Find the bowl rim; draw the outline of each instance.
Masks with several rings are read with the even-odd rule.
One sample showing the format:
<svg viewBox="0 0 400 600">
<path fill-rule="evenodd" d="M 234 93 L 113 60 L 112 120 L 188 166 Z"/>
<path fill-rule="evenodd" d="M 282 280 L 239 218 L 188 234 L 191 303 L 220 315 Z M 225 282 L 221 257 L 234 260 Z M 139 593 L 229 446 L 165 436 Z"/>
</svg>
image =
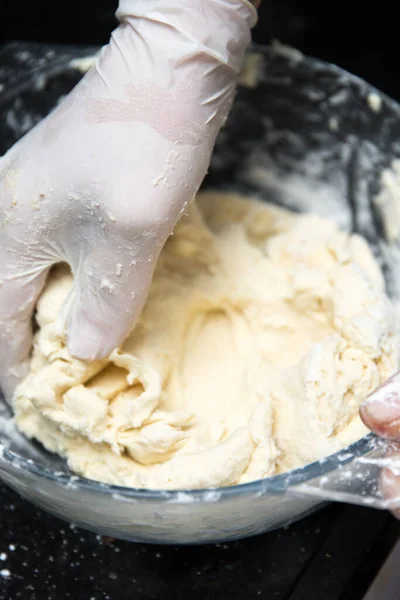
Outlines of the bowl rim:
<svg viewBox="0 0 400 600">
<path fill-rule="evenodd" d="M 264 495 L 268 494 L 281 495 L 288 490 L 339 469 L 354 461 L 356 457 L 363 456 L 374 449 L 374 444 L 377 439 L 374 433 L 370 433 L 335 453 L 309 464 L 283 473 L 246 483 L 223 487 L 192 489 L 157 489 L 135 488 L 104 483 L 82 477 L 78 475 L 54 471 L 36 464 L 32 459 L 27 459 L 4 447 L 0 453 L 0 474 L 4 467 L 11 466 L 14 473 L 22 469 L 32 475 L 49 481 L 64 488 L 77 489 L 113 496 L 125 501 L 131 499 L 135 501 L 146 500 L 186 503 L 192 503 L 196 501 L 214 501 L 240 495 Z"/>
<path fill-rule="evenodd" d="M 104 483 L 82 477 L 78 475 L 53 471 L 19 455 L 2 444 L 0 438 L 0 471 L 11 469 L 15 474 L 22 469 L 32 475 L 56 484 L 64 488 L 79 489 L 94 493 L 117 497 L 122 500 L 145 501 L 151 500 L 169 502 L 190 503 L 202 501 L 215 501 L 236 496 L 273 494 L 280 495 L 290 489 L 327 474 L 352 462 L 356 457 L 363 456 L 374 449 L 374 443 L 378 438 L 372 432 L 328 456 L 293 470 L 269 477 L 231 486 L 196 489 L 158 489 L 134 488 Z M 318 59 L 312 56 L 302 54 L 297 60 L 305 61 L 311 66 L 328 70 L 344 77 L 361 88 L 371 93 L 376 92 L 385 104 L 398 114 L 400 113 L 400 104 L 367 81 L 332 63 Z M 277 45 L 260 45 L 253 43 L 249 47 L 249 52 L 256 52 L 266 58 L 271 55 L 277 55 L 291 63 L 295 59 L 287 53 L 287 46 Z M 52 65 L 47 65 L 43 71 L 52 76 L 60 75 L 65 69 L 71 68 L 70 58 L 64 62 L 59 60 Z M 16 88 L 20 92 L 31 82 L 27 81 Z M 75 50 L 73 46 L 68 46 L 69 51 Z M 63 49 L 62 45 L 57 49 Z"/>
</svg>

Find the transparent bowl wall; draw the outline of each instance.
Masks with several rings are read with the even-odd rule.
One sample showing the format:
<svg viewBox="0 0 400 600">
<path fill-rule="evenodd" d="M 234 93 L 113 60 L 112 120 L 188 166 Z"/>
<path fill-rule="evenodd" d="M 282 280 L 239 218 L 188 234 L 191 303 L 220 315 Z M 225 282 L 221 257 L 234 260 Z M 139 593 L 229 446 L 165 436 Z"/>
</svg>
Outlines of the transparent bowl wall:
<svg viewBox="0 0 400 600">
<path fill-rule="evenodd" d="M 381 95 L 380 111 L 376 111 L 370 95 L 376 93 L 370 86 L 335 67 L 279 48 L 252 48 L 245 85 L 240 86 L 231 115 L 217 142 L 209 174 L 203 186 L 237 191 L 299 211 L 309 210 L 333 218 L 344 229 L 358 232 L 366 237 L 383 265 L 389 293 L 397 298 L 395 276 L 396 258 L 387 261 L 380 219 L 372 200 L 378 191 L 381 173 L 400 152 L 399 106 Z M 74 476 L 61 459 L 44 451 L 39 444 L 29 442 L 15 431 L 9 409 L 0 397 L 0 478 L 21 495 L 56 516 L 102 534 L 130 540 L 155 543 L 203 543 L 238 539 L 281 527 L 301 518 L 320 507 L 324 499 L 300 493 L 298 486 L 308 482 L 318 487 L 318 482 L 358 456 L 373 452 L 373 435 L 368 436 L 332 457 L 286 474 L 243 485 L 214 490 L 188 491 L 146 491 L 105 485 Z M 48 113 L 82 76 L 75 60 L 94 54 L 94 48 L 47 47 L 33 44 L 12 44 L 0 50 L 0 154 Z"/>
</svg>

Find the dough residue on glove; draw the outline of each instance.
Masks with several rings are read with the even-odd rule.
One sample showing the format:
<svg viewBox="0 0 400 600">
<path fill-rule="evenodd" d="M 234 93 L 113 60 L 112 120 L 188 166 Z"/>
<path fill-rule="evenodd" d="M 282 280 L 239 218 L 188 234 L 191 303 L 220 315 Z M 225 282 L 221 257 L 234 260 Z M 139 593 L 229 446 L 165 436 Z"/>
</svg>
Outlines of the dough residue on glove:
<svg viewBox="0 0 400 600">
<path fill-rule="evenodd" d="M 71 288 L 73 278 L 65 267 L 56 267 L 37 305 L 38 329 L 29 374 L 16 391 L 13 405 L 19 430 L 66 458 L 71 469 L 87 478 L 131 487 L 161 489 L 188 489 L 223 486 L 251 481 L 299 467 L 337 451 L 367 432 L 358 415 L 359 405 L 371 392 L 399 368 L 399 338 L 394 307 L 385 294 L 382 274 L 366 242 L 359 236 L 342 233 L 333 222 L 313 215 L 297 215 L 267 204 L 223 193 L 202 193 L 184 216 L 162 251 L 146 305 L 132 334 L 107 360 L 89 363 L 72 358 L 67 351 L 60 309 Z"/>
</svg>

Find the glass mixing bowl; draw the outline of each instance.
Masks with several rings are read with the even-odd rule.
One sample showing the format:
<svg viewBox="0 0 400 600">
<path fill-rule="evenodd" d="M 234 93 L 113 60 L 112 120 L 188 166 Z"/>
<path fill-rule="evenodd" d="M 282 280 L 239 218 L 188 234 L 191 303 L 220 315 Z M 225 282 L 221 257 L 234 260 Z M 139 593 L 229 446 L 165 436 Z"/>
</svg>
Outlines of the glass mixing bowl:
<svg viewBox="0 0 400 600">
<path fill-rule="evenodd" d="M 358 232 L 366 237 L 383 267 L 389 292 L 395 300 L 399 295 L 396 285 L 400 256 L 386 241 L 379 206 L 374 200 L 379 189 L 381 173 L 400 153 L 400 122 L 398 105 L 358 79 L 331 65 L 309 58 L 282 46 L 250 49 L 233 110 L 217 141 L 210 170 L 203 187 L 234 190 L 299 211 L 310 211 L 331 217 L 345 230 Z M 357 502 L 364 497 L 367 503 L 380 494 L 369 463 L 367 477 L 361 476 L 357 458 L 377 454 L 376 440 L 372 434 L 328 458 L 291 472 L 251 483 L 222 489 L 172 491 L 131 489 L 102 484 L 73 475 L 62 459 L 47 452 L 39 445 L 28 441 L 15 430 L 10 409 L 0 397 L 0 478 L 21 495 L 54 515 L 101 534 L 135 541 L 159 543 L 201 543 L 227 541 L 254 535 L 286 525 L 321 507 L 326 499 L 338 497 Z M 0 50 L 0 154 L 48 113 L 78 81 L 96 49 L 59 47 L 14 43 Z"/>
</svg>

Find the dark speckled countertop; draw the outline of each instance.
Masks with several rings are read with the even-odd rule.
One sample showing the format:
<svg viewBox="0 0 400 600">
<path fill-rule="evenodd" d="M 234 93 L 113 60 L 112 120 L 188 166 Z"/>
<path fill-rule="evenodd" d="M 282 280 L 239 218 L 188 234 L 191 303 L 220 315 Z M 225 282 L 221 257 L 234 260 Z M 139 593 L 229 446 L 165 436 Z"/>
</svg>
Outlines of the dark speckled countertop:
<svg viewBox="0 0 400 600">
<path fill-rule="evenodd" d="M 261 599 L 278 600 L 361 600 L 400 532 L 400 524 L 386 513 L 364 508 L 340 505 L 332 505 L 299 523 L 275 532 L 234 543 L 189 547 L 141 545 L 100 537 L 53 518 L 20 498 L 13 492 L 0 486 L 0 600 L 62 600 L 66 599 L 83 600 L 169 600 L 201 600 L 205 598 L 239 600 Z"/>
</svg>

